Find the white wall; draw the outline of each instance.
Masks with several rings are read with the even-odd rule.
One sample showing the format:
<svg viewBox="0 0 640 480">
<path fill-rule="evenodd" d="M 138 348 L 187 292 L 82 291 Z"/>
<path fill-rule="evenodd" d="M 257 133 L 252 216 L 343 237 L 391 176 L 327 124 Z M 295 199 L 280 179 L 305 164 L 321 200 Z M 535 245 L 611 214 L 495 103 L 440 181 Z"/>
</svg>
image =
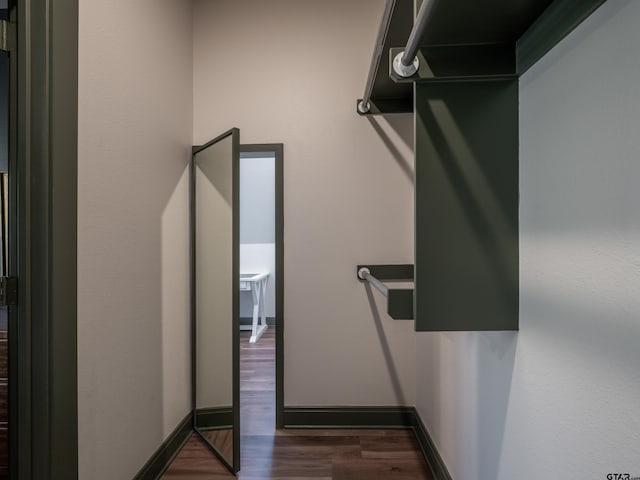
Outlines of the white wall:
<svg viewBox="0 0 640 480">
<path fill-rule="evenodd" d="M 412 323 L 387 319 L 381 302 L 379 320 L 373 313 L 363 286 L 356 279 L 355 267 L 359 262 L 380 263 L 413 263 L 412 115 L 369 120 L 355 114 L 355 100 L 362 95 L 384 2 L 380 0 L 330 0 L 319 2 L 245 0 L 194 0 L 194 143 L 203 143 L 235 125 L 241 129 L 241 143 L 284 143 L 285 259 L 284 274 L 285 314 L 285 405 L 374 405 L 415 404 L 415 343 Z"/>
<path fill-rule="evenodd" d="M 535 480 L 553 478 L 605 479 L 608 472 L 627 472 L 640 477 L 640 376 L 638 368 L 640 364 L 640 188 L 640 142 L 637 132 L 640 121 L 640 62 L 636 61 L 640 45 L 640 1 L 610 0 L 526 74 L 520 82 L 520 333 L 419 333 L 417 341 L 417 407 L 455 480 Z"/>
<path fill-rule="evenodd" d="M 186 172 L 192 138 L 192 71 L 191 10 L 180 0 L 111 1 L 86 0 L 80 1 L 79 36 L 78 254 L 78 338 L 79 478 L 90 480 L 132 478 L 190 409 L 190 366 L 188 272 L 188 188 Z"/>
</svg>

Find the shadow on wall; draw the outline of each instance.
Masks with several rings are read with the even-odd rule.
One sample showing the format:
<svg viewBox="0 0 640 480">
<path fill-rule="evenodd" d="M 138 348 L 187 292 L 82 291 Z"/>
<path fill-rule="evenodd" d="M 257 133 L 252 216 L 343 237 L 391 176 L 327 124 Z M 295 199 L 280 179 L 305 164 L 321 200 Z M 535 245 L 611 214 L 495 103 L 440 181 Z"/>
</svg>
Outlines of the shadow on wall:
<svg viewBox="0 0 640 480">
<path fill-rule="evenodd" d="M 473 415 L 478 419 L 477 434 L 477 470 L 479 479 L 498 479 L 498 471 L 503 450 L 503 444 L 507 413 L 511 388 L 518 337 L 517 332 L 483 332 L 473 336 L 478 343 L 477 350 L 477 412 Z M 487 415 L 493 411 L 496 415 Z"/>
<path fill-rule="evenodd" d="M 184 215 L 189 209 L 189 163 L 185 162 L 182 172 L 176 168 L 174 180 L 176 185 L 167 185 L 171 191 L 161 214 L 160 234 L 161 242 L 161 324 L 160 328 L 161 344 L 161 396 L 155 397 L 162 399 L 162 418 L 153 424 L 163 427 L 158 440 L 163 441 L 173 430 L 176 424 L 185 414 L 184 407 L 191 408 L 190 391 L 190 376 L 186 374 L 191 370 L 190 343 L 190 293 L 188 288 L 190 268 L 188 259 L 189 245 L 189 215 Z"/>
<path fill-rule="evenodd" d="M 518 339 L 517 332 L 422 332 L 418 334 L 422 341 L 418 357 L 418 376 L 422 379 L 423 385 L 421 405 L 428 405 L 427 409 L 420 410 L 424 422 L 442 453 L 453 452 L 453 456 L 448 456 L 443 459 L 454 478 L 497 479 L 500 467 L 504 438 Z M 457 458 L 461 452 L 469 451 L 470 444 L 479 446 L 470 450 L 475 452 L 476 458 Z"/>
<path fill-rule="evenodd" d="M 574 31 L 561 40 L 562 47 L 553 49 L 544 55 L 544 61 L 540 61 L 534 65 L 538 76 L 543 75 L 558 62 L 562 62 L 561 58 L 572 55 L 572 53 L 582 42 L 586 38 L 593 36 L 593 33 L 604 25 L 609 24 L 609 21 L 629 5 L 635 3 L 637 0 L 619 0 L 616 2 L 609 2 L 608 8 L 598 8 L 598 14 L 601 19 L 597 22 L 585 21 L 579 25 L 578 34 Z M 525 73 L 519 80 L 521 88 L 526 87 L 530 82 L 530 76 Z"/>
<path fill-rule="evenodd" d="M 640 298 L 637 294 L 640 277 L 640 266 L 635 252 L 628 252 L 628 256 L 621 254 L 615 261 L 614 267 L 607 271 L 586 270 L 585 279 L 572 279 L 557 273 L 554 279 L 528 277 L 523 284 L 523 291 L 528 292 L 521 298 L 521 310 L 525 316 L 536 312 L 536 320 L 527 326 L 528 333 L 555 350 L 565 363 L 578 363 L 591 375 L 598 371 L 610 371 L 629 379 L 638 378 L 638 366 L 640 362 L 640 350 L 637 345 L 640 334 Z M 592 248 L 576 238 L 556 247 L 557 252 L 565 251 L 567 257 L 576 251 L 583 256 L 583 265 L 592 257 L 591 251 L 598 247 L 597 241 Z M 530 261 L 544 262 L 543 254 L 531 255 Z M 635 235 L 635 242 L 640 241 L 640 235 Z M 565 271 L 570 269 L 558 262 Z M 597 281 L 597 287 L 592 286 Z"/>
<path fill-rule="evenodd" d="M 412 183 L 414 182 L 414 167 L 401 152 L 394 141 L 386 131 L 380 121 L 375 117 L 370 115 L 366 117 L 373 128 L 379 136 L 403 172 Z M 385 117 L 386 122 L 409 149 L 413 150 L 413 116 L 405 115 L 390 115 Z M 410 124 L 406 117 L 410 119 Z"/>
<path fill-rule="evenodd" d="M 392 355 L 391 349 L 386 337 L 381 318 L 369 281 L 364 284 L 374 323 L 384 357 L 387 366 L 387 370 L 396 399 L 397 405 L 407 405 L 405 396 L 402 388 L 399 374 Z"/>
</svg>

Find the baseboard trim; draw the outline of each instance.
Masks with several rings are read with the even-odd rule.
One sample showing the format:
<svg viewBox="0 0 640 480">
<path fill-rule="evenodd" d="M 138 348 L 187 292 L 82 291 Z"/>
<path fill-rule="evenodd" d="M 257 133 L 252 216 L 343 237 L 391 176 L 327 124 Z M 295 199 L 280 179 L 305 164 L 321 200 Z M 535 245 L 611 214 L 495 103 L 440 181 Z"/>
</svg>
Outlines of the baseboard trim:
<svg viewBox="0 0 640 480">
<path fill-rule="evenodd" d="M 240 317 L 240 325 L 243 326 L 251 326 L 253 322 L 253 318 L 251 317 Z M 266 322 L 268 326 L 275 326 L 276 324 L 276 318 L 274 317 L 266 317 Z"/>
<path fill-rule="evenodd" d="M 382 406 L 384 407 L 284 407 L 284 428 L 332 428 L 355 429 L 388 429 L 393 428 L 413 430 L 415 437 L 424 459 L 432 473 L 434 480 L 453 480 L 445 464 L 415 407 Z"/>
<path fill-rule="evenodd" d="M 218 407 L 201 409 L 197 409 L 195 413 L 195 428 L 202 430 L 207 430 L 233 428 L 233 416 L 234 412 L 232 406 L 228 406 L 224 407 Z"/>
<path fill-rule="evenodd" d="M 447 468 L 415 407 L 284 407 L 284 428 L 329 428 L 362 429 L 393 428 L 412 429 L 425 460 L 432 472 L 434 480 L 453 480 Z M 193 433 L 193 414 L 189 413 L 162 444 L 134 478 L 134 480 L 158 480 Z M 226 425 L 230 409 L 226 408 L 199 410 L 196 417 L 201 420 L 203 429 L 220 427 Z"/>
<path fill-rule="evenodd" d="M 352 428 L 356 429 L 363 428 L 413 428 L 414 412 L 414 407 L 284 407 L 284 428 Z"/>
<path fill-rule="evenodd" d="M 193 423 L 193 416 L 190 412 L 180 423 L 176 428 L 165 440 L 133 479 L 136 480 L 155 480 L 159 479 L 190 437 L 193 431 L 192 427 Z"/>
<path fill-rule="evenodd" d="M 445 464 L 418 413 L 417 409 L 414 408 L 413 417 L 413 428 L 415 436 L 424 458 L 432 473 L 434 480 L 453 480 Z"/>
</svg>

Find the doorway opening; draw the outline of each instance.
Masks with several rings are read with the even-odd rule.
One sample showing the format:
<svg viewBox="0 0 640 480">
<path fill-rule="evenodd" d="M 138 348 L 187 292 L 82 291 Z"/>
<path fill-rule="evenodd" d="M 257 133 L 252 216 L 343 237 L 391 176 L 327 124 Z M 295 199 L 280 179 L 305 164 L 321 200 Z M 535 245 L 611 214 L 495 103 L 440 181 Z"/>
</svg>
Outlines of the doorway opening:
<svg viewBox="0 0 640 480">
<path fill-rule="evenodd" d="M 282 428 L 283 401 L 283 283 L 283 144 L 278 144 L 240 145 L 240 241 L 240 413 L 241 437 L 247 435 L 270 435 L 278 428 Z"/>
</svg>

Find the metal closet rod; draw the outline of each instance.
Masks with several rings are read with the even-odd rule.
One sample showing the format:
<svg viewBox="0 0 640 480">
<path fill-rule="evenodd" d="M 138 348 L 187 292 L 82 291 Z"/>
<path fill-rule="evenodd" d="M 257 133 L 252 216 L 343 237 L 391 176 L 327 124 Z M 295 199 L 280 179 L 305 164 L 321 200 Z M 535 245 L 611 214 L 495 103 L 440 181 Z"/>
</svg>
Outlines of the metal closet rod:
<svg viewBox="0 0 640 480">
<path fill-rule="evenodd" d="M 393 65 L 394 71 L 399 75 L 405 77 L 409 77 L 417 72 L 419 65 L 418 59 L 416 55 L 418 49 L 432 10 L 436 0 L 424 0 L 422 3 L 407 42 L 406 48 L 394 58 Z M 395 6 L 396 0 L 386 0 L 385 7 L 381 23 L 379 28 L 371 64 L 363 97 L 358 103 L 357 108 L 359 113 L 364 114 L 369 112 L 371 107 L 370 102 L 376 75 L 382 56 L 385 41 L 391 21 L 391 17 Z"/>
<path fill-rule="evenodd" d="M 405 49 L 394 58 L 392 64 L 393 69 L 396 74 L 402 77 L 409 77 L 415 74 L 419 68 L 419 61 L 416 55 L 418 50 L 436 0 L 423 0 L 406 45 Z"/>
<path fill-rule="evenodd" d="M 405 66 L 409 66 L 414 62 L 416 55 L 418 49 L 432 10 L 436 0 L 424 0 L 422 3 L 412 30 L 409 36 L 404 52 L 402 52 L 401 63 Z"/>
<path fill-rule="evenodd" d="M 385 7 L 381 23 L 379 28 L 373 55 L 363 98 L 358 104 L 358 111 L 363 114 L 369 112 L 370 108 L 370 101 L 376 74 L 382 56 L 382 52 L 389 27 L 396 0 L 386 0 Z"/>
<path fill-rule="evenodd" d="M 389 291 L 388 287 L 379 280 L 372 275 L 371 274 L 369 269 L 365 267 L 358 269 L 358 277 L 363 280 L 367 281 L 386 297 L 388 297 L 388 291 Z"/>
</svg>

